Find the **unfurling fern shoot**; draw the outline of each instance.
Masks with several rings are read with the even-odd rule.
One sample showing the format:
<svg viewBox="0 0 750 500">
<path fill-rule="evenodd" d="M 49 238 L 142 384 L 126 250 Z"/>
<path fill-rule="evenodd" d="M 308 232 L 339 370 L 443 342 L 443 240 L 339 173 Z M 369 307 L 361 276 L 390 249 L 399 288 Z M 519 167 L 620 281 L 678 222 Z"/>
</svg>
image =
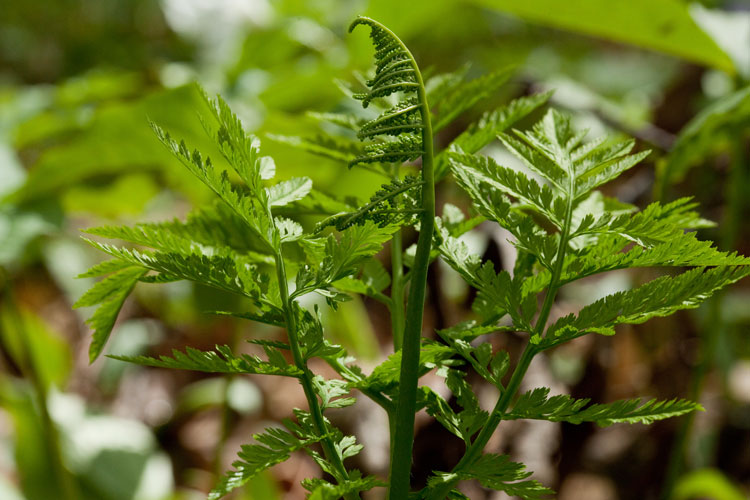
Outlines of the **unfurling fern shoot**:
<svg viewBox="0 0 750 500">
<path fill-rule="evenodd" d="M 414 57 L 399 38 L 385 26 L 371 19 L 362 17 L 351 23 L 350 32 L 359 25 L 368 26 L 376 50 L 375 57 L 376 69 L 375 76 L 367 82 L 370 91 L 356 96 L 366 108 L 372 100 L 399 92 L 415 96 L 402 101 L 373 120 L 363 125 L 358 134 L 363 139 L 383 135 L 396 136 L 396 140 L 373 144 L 367 147 L 365 155 L 356 158 L 353 162 L 397 162 L 413 160 L 422 156 L 420 233 L 411 274 L 403 338 L 395 430 L 392 440 L 391 459 L 389 474 L 389 497 L 393 500 L 407 497 L 410 486 L 410 475 L 414 434 L 422 323 L 427 275 L 430 258 L 435 217 L 433 137 L 430 110 L 422 76 Z"/>
</svg>

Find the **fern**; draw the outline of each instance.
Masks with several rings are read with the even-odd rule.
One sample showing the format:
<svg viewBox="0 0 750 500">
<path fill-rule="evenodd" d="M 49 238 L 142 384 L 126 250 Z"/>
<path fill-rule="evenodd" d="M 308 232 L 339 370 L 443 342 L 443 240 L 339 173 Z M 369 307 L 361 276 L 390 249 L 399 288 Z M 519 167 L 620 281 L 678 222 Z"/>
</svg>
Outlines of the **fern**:
<svg viewBox="0 0 750 500">
<path fill-rule="evenodd" d="M 433 396 L 431 410 L 448 429 L 467 440 L 467 451 L 451 473 L 438 473 L 428 482 L 427 498 L 436 499 L 449 495 L 457 481 L 474 478 L 491 488 L 504 489 L 504 484 L 476 472 L 476 464 L 498 460 L 483 458 L 482 450 L 501 420 L 525 418 L 578 423 L 592 421 L 604 426 L 620 422 L 647 423 L 700 409 L 699 405 L 685 400 L 655 401 L 628 400 L 587 406 L 589 401 L 562 396 L 548 397 L 549 389 L 539 388 L 525 394 L 508 410 L 532 359 L 540 352 L 589 333 L 613 335 L 618 324 L 639 323 L 699 305 L 718 290 L 750 274 L 747 258 L 722 252 L 685 231 L 711 225 L 694 211 L 695 205 L 687 198 L 663 205 L 655 202 L 641 211 L 593 191 L 639 163 L 648 152 L 633 153 L 634 141 L 600 139 L 585 143 L 585 133 L 573 129 L 568 118 L 552 109 L 530 131 L 499 135 L 501 141 L 541 182 L 519 171 L 500 166 L 490 158 L 473 155 L 457 147 L 448 154 L 452 173 L 482 215 L 500 224 L 514 236 L 519 255 L 514 277 L 504 270 L 497 272 L 490 263 L 484 263 L 446 230 L 441 230 L 438 247 L 441 257 L 478 291 L 473 307 L 485 324 L 468 323 L 440 332 L 453 350 L 470 364 L 477 373 L 501 389 L 501 395 L 480 429 L 475 429 L 476 415 L 455 413 Z M 696 266 L 677 275 L 660 277 L 633 289 L 609 295 L 549 324 L 548 320 L 557 291 L 567 283 L 616 268 Z M 507 368 L 507 356 L 493 353 L 489 343 L 469 343 L 480 335 L 496 330 L 514 330 L 529 333 L 528 344 L 506 384 L 500 381 Z M 505 492 L 525 498 L 536 498 L 547 491 L 536 484 Z M 510 326 L 497 325 L 506 314 L 510 319 Z"/>
<path fill-rule="evenodd" d="M 378 110 L 368 117 L 328 113 L 310 115 L 346 130 L 341 136 L 323 134 L 310 138 L 271 136 L 284 145 L 376 171 L 389 179 L 366 201 L 338 199 L 315 190 L 306 176 L 275 182 L 275 162 L 261 154 L 260 141 L 246 132 L 225 101 L 204 96 L 211 114 L 202 123 L 224 159 L 218 164 L 153 123 L 158 140 L 218 198 L 191 212 L 185 220 L 93 228 L 88 235 L 126 243 L 88 242 L 112 258 L 94 266 L 80 277 L 103 277 L 77 301 L 76 307 L 99 306 L 88 321 L 94 330 L 90 354 L 92 363 L 102 352 L 125 300 L 138 282 L 152 284 L 187 280 L 245 297 L 248 310 L 216 312 L 285 329 L 287 341 L 256 339 L 266 356 L 237 355 L 226 345 L 205 352 L 190 347 L 167 356 L 110 356 L 115 359 L 146 366 L 222 374 L 290 376 L 300 382 L 310 411 L 293 410 L 296 418 L 254 437 L 257 444 L 244 445 L 232 468 L 208 495 L 216 500 L 297 452 L 306 452 L 327 476 L 302 481 L 312 500 L 354 499 L 369 489 L 387 485 L 389 498 L 465 499 L 455 485 L 466 480 L 525 499 L 540 499 L 553 493 L 506 455 L 485 454 L 483 449 L 502 420 L 532 419 L 579 424 L 649 423 L 702 409 L 698 404 L 680 399 L 661 401 L 636 398 L 601 404 L 564 395 L 551 396 L 544 386 L 518 395 L 523 378 L 536 355 L 589 333 L 613 335 L 621 324 L 635 324 L 698 306 L 714 293 L 750 274 L 749 258 L 720 251 L 693 231 L 710 226 L 689 198 L 638 208 L 596 191 L 649 156 L 631 140 L 602 138 L 587 141 L 564 114 L 551 109 L 529 130 L 508 132 L 509 128 L 547 103 L 550 93 L 522 97 L 482 115 L 436 153 L 434 135 L 491 95 L 511 76 L 506 68 L 466 81 L 467 67 L 425 81 L 413 56 L 397 35 L 375 20 L 360 17 L 349 27 L 368 26 L 375 49 L 374 74 L 353 97 Z M 356 365 L 343 348 L 326 340 L 319 307 L 306 308 L 304 296 L 318 293 L 333 310 L 355 292 L 380 301 L 390 310 L 395 352 L 368 374 Z M 328 411 L 352 406 L 355 389 L 373 400 L 388 413 L 392 444 L 388 483 L 346 467 L 345 462 L 363 449 L 354 436 L 345 435 L 325 417 Z M 477 317 L 438 331 L 440 342 L 421 339 L 428 265 L 439 257 L 477 291 L 471 308 Z M 435 471 L 422 491 L 411 492 L 410 475 L 415 413 L 423 409 L 466 444 L 466 453 L 451 471 Z M 585 305 L 576 313 L 550 319 L 558 291 L 565 285 L 598 273 L 639 267 L 670 268 L 670 273 Z M 499 269 L 470 252 L 461 236 L 486 220 L 507 229 L 519 255 L 512 269 Z M 435 183 L 449 174 L 472 201 L 471 217 L 447 203 L 440 218 L 435 217 Z M 495 349 L 483 336 L 510 331 L 525 333 L 526 346 L 514 367 L 507 351 Z M 526 168 L 511 169 L 477 153 L 497 138 Z M 471 371 L 498 389 L 500 395 L 491 411 L 482 408 L 467 375 Z M 453 400 L 428 387 L 418 387 L 419 378 L 432 370 L 443 378 Z M 409 225 L 419 232 L 416 247 L 404 251 L 401 230 Z M 389 240 L 391 244 L 391 275 L 375 256 Z M 316 361 L 326 362 L 337 375 L 331 379 L 313 371 Z M 399 168 L 405 161 L 420 165 L 419 175 L 404 175 Z"/>
<path fill-rule="evenodd" d="M 218 170 L 209 158 L 172 139 L 167 132 L 152 124 L 158 138 L 193 174 L 216 194 L 223 204 L 203 207 L 185 221 L 143 224 L 132 227 L 101 227 L 87 231 L 94 236 L 122 240 L 151 249 L 128 248 L 89 240 L 92 245 L 115 258 L 98 265 L 82 276 L 108 275 L 81 298 L 76 306 L 100 305 L 89 321 L 95 331 L 90 353 L 92 362 L 99 355 L 110 333 L 123 302 L 138 281 L 157 283 L 179 280 L 189 280 L 250 298 L 257 311 L 229 314 L 286 328 L 290 344 L 260 342 L 268 358 L 266 362 L 255 356 L 233 354 L 227 346 L 205 352 L 190 348 L 183 353 L 175 350 L 172 357 L 118 357 L 114 358 L 147 366 L 221 373 L 280 375 L 298 378 L 307 397 L 310 413 L 297 412 L 298 424 L 286 423 L 289 432 L 273 428 L 255 438 L 262 444 L 243 447 L 233 470 L 215 488 L 208 498 L 218 498 L 251 479 L 255 474 L 288 458 L 290 453 L 320 441 L 324 454 L 308 449 L 337 483 L 330 486 L 348 498 L 356 498 L 360 487 L 376 486 L 371 478 L 351 477 L 342 462 L 362 449 L 353 440 L 333 428 L 323 415 L 324 410 L 351 405 L 348 382 L 316 376 L 306 365 L 311 358 L 337 359 L 343 350 L 325 341 L 319 319 L 296 303 L 296 297 L 309 292 L 322 293 L 334 307 L 338 298 L 331 284 L 355 273 L 364 260 L 377 253 L 394 229 L 356 226 L 344 231 L 339 239 L 331 235 L 311 254 L 314 267 L 293 265 L 289 268 L 299 270 L 296 280 L 299 286 L 292 294 L 288 289 L 286 247 L 293 244 L 315 249 L 318 238 L 305 234 L 301 224 L 281 214 L 290 208 L 327 213 L 349 206 L 313 191 L 310 179 L 297 178 L 265 185 L 275 174 L 274 160 L 260 155 L 260 141 L 244 132 L 239 120 L 220 97 L 213 101 L 205 97 L 214 119 L 204 121 L 205 128 L 242 184 L 234 185 L 228 172 Z M 289 349 L 294 360 L 291 365 L 279 349 Z"/>
<path fill-rule="evenodd" d="M 562 421 L 577 424 L 584 422 L 594 422 L 601 426 L 607 426 L 617 423 L 638 423 L 649 424 L 655 421 L 678 416 L 697 410 L 703 409 L 699 404 L 689 401 L 677 399 L 666 401 L 649 400 L 642 404 L 641 398 L 612 402 L 614 403 L 588 405 L 589 399 L 574 399 L 567 395 L 549 396 L 549 388 L 538 388 L 521 395 L 511 410 L 502 415 L 504 420 L 525 419 L 546 420 L 556 422 Z"/>
<path fill-rule="evenodd" d="M 263 361 L 256 356 L 242 355 L 236 357 L 228 346 L 217 346 L 215 351 L 201 351 L 187 346 L 185 353 L 173 349 L 172 357 L 162 356 L 155 358 L 143 356 L 110 356 L 111 358 L 145 366 L 174 369 L 179 369 L 213 373 L 233 373 L 279 375 L 291 377 L 301 377 L 302 371 L 290 365 L 276 347 L 265 345 L 264 349 L 270 361 Z"/>
<path fill-rule="evenodd" d="M 287 430 L 276 428 L 267 428 L 263 434 L 257 434 L 252 437 L 260 444 L 250 445 L 243 445 L 238 455 L 238 460 L 233 463 L 234 470 L 227 474 L 212 490 L 208 496 L 208 500 L 217 500 L 238 487 L 242 486 L 260 472 L 288 459 L 293 452 L 300 450 L 320 441 L 322 437 L 311 424 L 309 415 L 297 410 L 298 424 L 288 420 L 283 423 Z"/>
</svg>

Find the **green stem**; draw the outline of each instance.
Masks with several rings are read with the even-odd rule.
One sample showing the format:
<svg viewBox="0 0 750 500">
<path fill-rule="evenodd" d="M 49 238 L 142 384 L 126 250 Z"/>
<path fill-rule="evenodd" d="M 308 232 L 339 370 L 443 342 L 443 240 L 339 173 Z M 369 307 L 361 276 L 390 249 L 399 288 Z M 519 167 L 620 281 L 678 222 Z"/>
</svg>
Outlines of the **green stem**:
<svg viewBox="0 0 750 500">
<path fill-rule="evenodd" d="M 292 302 L 289 297 L 287 279 L 283 257 L 279 248 L 275 254 L 275 264 L 281 300 L 291 351 L 295 365 L 302 373 L 299 379 L 304 391 L 316 430 L 320 436 L 325 436 L 321 442 L 324 454 L 333 467 L 333 472 L 338 482 L 348 479 L 348 474 L 330 436 L 313 384 L 313 373 L 309 369 L 302 353 L 295 312 L 292 307 Z M 349 499 L 356 499 L 360 497 L 356 494 L 345 497 Z"/>
<path fill-rule="evenodd" d="M 409 496 L 417 393 L 421 336 L 427 275 L 434 227 L 435 209 L 434 174 L 434 155 L 433 136 L 430 111 L 422 78 L 417 65 L 408 49 L 401 44 L 412 60 L 418 84 L 418 97 L 421 104 L 420 112 L 423 125 L 422 134 L 422 142 L 424 150 L 422 157 L 422 207 L 423 211 L 420 222 L 420 231 L 414 263 L 411 272 L 411 278 L 405 320 L 395 426 L 392 443 L 389 477 L 389 500 L 404 500 Z"/>
<path fill-rule="evenodd" d="M 501 394 L 487 421 L 476 438 L 467 449 L 463 457 L 453 469 L 452 473 L 456 473 L 469 467 L 481 456 L 482 451 L 502 420 L 505 411 L 515 396 L 534 356 L 540 352 L 535 344 L 528 342 L 517 364 L 505 389 Z M 549 286 L 538 318 L 532 333 L 532 337 L 541 338 L 544 334 L 547 321 L 558 290 L 561 285 L 560 280 L 570 237 L 574 199 L 572 195 L 575 182 L 572 170 L 568 168 L 569 178 L 569 193 L 564 222 L 561 232 Z M 430 494 L 429 500 L 443 500 L 456 483 L 456 479 L 445 483 Z"/>
<path fill-rule="evenodd" d="M 391 240 L 391 271 L 392 275 L 391 288 L 391 323 L 394 351 L 400 350 L 403 343 L 404 325 L 404 285 L 403 262 L 402 231 L 398 230 L 393 236 Z M 393 179 L 399 179 L 399 165 L 394 163 L 393 172 Z"/>
</svg>

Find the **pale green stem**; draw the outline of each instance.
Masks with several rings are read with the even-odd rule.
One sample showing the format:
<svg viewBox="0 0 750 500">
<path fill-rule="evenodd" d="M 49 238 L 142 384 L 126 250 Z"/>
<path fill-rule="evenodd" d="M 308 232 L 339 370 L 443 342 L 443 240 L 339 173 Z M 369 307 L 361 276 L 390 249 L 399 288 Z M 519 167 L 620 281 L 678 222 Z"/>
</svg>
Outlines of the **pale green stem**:
<svg viewBox="0 0 750 500">
<path fill-rule="evenodd" d="M 422 122 L 422 142 L 424 150 L 422 157 L 422 213 L 420 223 L 420 231 L 414 263 L 411 270 L 411 276 L 404 328 L 398 397 L 397 401 L 395 430 L 392 438 L 391 461 L 389 475 L 389 500 L 404 500 L 409 496 L 417 393 L 421 336 L 427 275 L 430 259 L 435 213 L 434 172 L 434 154 L 433 137 L 430 111 L 421 74 L 408 49 L 402 44 L 403 48 L 412 60 L 418 84 L 418 98 L 421 105 L 420 110 Z"/>
</svg>

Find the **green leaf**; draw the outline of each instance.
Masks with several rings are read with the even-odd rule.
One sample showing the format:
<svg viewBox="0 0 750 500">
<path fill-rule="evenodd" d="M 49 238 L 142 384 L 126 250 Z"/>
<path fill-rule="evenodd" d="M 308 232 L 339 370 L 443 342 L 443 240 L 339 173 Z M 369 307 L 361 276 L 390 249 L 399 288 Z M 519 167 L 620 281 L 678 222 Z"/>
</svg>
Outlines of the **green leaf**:
<svg viewBox="0 0 750 500">
<path fill-rule="evenodd" d="M 436 180 L 441 179 L 448 172 L 449 166 L 448 156 L 451 151 L 462 151 L 469 154 L 473 154 L 478 152 L 493 141 L 497 135 L 503 132 L 519 120 L 530 114 L 548 101 L 553 92 L 546 92 L 516 99 L 504 106 L 493 111 L 484 113 L 480 118 L 455 138 L 446 149 L 437 154 L 435 161 L 435 172 Z"/>
<path fill-rule="evenodd" d="M 403 133 L 409 133 L 416 134 L 421 132 L 422 127 L 419 101 L 415 98 L 402 101 L 391 108 L 381 113 L 378 117 L 363 124 L 357 132 L 357 137 L 361 140 L 376 137 L 380 135 L 397 136 Z"/>
<path fill-rule="evenodd" d="M 156 271 L 163 277 L 169 280 L 177 280 L 182 279 L 200 283 L 268 303 L 263 294 L 263 288 L 267 288 L 270 280 L 269 275 L 258 274 L 256 267 L 248 260 L 226 256 L 210 256 L 193 254 L 187 255 L 173 253 L 149 252 L 125 249 L 107 244 L 86 240 L 90 244 L 96 248 L 117 258 L 128 262 L 132 265 Z"/>
<path fill-rule="evenodd" d="M 208 500 L 217 500 L 237 488 L 245 484 L 260 472 L 287 460 L 292 453 L 323 439 L 308 432 L 300 432 L 304 429 L 286 420 L 284 424 L 288 431 L 280 428 L 267 428 L 264 433 L 252 436 L 260 444 L 243 445 L 238 455 L 238 460 L 233 463 L 234 470 L 227 473 L 211 491 L 208 496 Z"/>
<path fill-rule="evenodd" d="M 519 497 L 525 500 L 534 500 L 546 497 L 554 492 L 533 480 L 526 480 L 532 473 L 527 471 L 523 464 L 511 461 L 507 455 L 485 454 L 465 469 L 461 469 L 453 473 L 436 472 L 434 476 L 429 479 L 425 497 L 429 500 L 442 500 L 430 494 L 446 483 L 452 484 L 460 480 L 477 480 L 485 487 L 504 492 L 511 496 Z"/>
<path fill-rule="evenodd" d="M 352 226 L 342 232 L 338 241 L 333 235 L 329 235 L 325 240 L 324 252 L 315 251 L 313 257 L 323 257 L 318 263 L 313 260 L 312 265 L 302 269 L 297 276 L 297 290 L 292 294 L 292 298 L 317 290 L 324 289 L 336 281 L 353 274 L 362 262 L 380 251 L 383 243 L 389 240 L 393 231 L 397 230 L 397 227 L 391 226 L 381 228 L 368 220 L 364 224 Z"/>
<path fill-rule="evenodd" d="M 325 219 L 317 225 L 316 230 L 320 231 L 327 226 L 335 226 L 337 230 L 342 231 L 354 225 L 363 223 L 368 220 L 377 223 L 381 228 L 391 224 L 398 225 L 413 223 L 419 213 L 421 186 L 423 182 L 412 176 L 408 176 L 402 180 L 396 178 L 389 183 L 382 185 L 380 189 L 373 194 L 369 202 L 363 205 L 359 209 L 349 212 L 339 213 Z"/>
<path fill-rule="evenodd" d="M 572 233 L 573 238 L 588 234 L 612 234 L 621 236 L 642 246 L 651 246 L 669 241 L 682 235 L 685 229 L 704 227 L 711 227 L 711 223 L 700 218 L 698 214 L 692 210 L 696 205 L 690 202 L 690 198 L 682 198 L 663 205 L 658 202 L 651 203 L 642 211 L 633 214 L 604 212 L 596 215 L 591 213 L 585 215 L 576 229 Z"/>
<path fill-rule="evenodd" d="M 695 232 L 681 232 L 670 237 L 667 241 L 649 247 L 631 246 L 629 240 L 616 236 L 601 237 L 595 244 L 583 249 L 565 264 L 561 282 L 566 283 L 599 273 L 618 269 L 661 266 L 680 267 L 734 266 L 743 265 L 750 265 L 750 258 L 733 253 L 721 252 L 714 247 L 712 242 L 698 240 Z"/>
<path fill-rule="evenodd" d="M 555 0 L 533 0 L 522 2 L 510 0 L 473 0 L 476 4 L 513 14 L 531 22 L 629 44 L 670 54 L 690 61 L 734 73 L 734 66 L 730 58 L 697 24 L 691 16 L 688 4 L 675 0 L 611 0 L 604 2 L 597 0 L 580 0 L 562 5 Z"/>
<path fill-rule="evenodd" d="M 750 85 L 734 92 L 715 101 L 703 109 L 682 128 L 667 158 L 666 164 L 661 172 L 665 183 L 671 183 L 680 181 L 688 170 L 724 144 L 723 138 L 728 135 L 731 141 L 735 133 L 747 125 L 750 120 Z"/>
<path fill-rule="evenodd" d="M 94 330 L 92 342 L 89 351 L 89 362 L 95 361 L 101 353 L 110 335 L 118 315 L 126 299 L 136 284 L 147 272 L 145 266 L 134 265 L 130 263 L 131 267 L 126 267 L 120 270 L 98 282 L 90 289 L 75 303 L 74 308 L 98 305 L 97 311 L 86 321 Z"/>
<path fill-rule="evenodd" d="M 653 317 L 666 316 L 682 309 L 695 308 L 719 289 L 750 274 L 750 269 L 743 267 L 727 267 L 708 268 L 696 268 L 673 277 L 663 276 L 634 289 L 609 295 L 581 309 L 577 316 L 572 314 L 561 318 L 550 326 L 540 346 L 545 349 L 591 332 L 609 335 L 614 334 L 614 325 L 619 324 L 637 324 L 642 323 Z"/>
<path fill-rule="evenodd" d="M 361 492 L 368 491 L 374 488 L 386 486 L 386 484 L 373 476 L 362 477 L 361 473 L 357 470 L 352 470 L 349 474 L 349 479 L 343 481 L 335 485 L 319 478 L 303 480 L 303 486 L 311 492 L 306 500 L 338 500 L 350 494 L 357 494 Z"/>
<path fill-rule="evenodd" d="M 350 406 L 356 402 L 355 398 L 351 397 L 342 397 L 349 393 L 348 385 L 347 381 L 334 379 L 328 380 L 319 375 L 315 375 L 312 380 L 315 390 L 321 401 L 321 410 L 323 411 L 329 408 L 342 408 Z"/>
<path fill-rule="evenodd" d="M 283 356 L 274 348 L 270 346 L 264 346 L 269 358 L 268 362 L 262 360 L 258 357 L 245 354 L 234 355 L 228 346 L 216 346 L 216 351 L 202 351 L 187 346 L 184 353 L 176 349 L 172 351 L 172 357 L 164 356 L 157 358 L 142 356 L 108 356 L 115 359 L 145 366 L 196 371 L 211 373 L 233 373 L 278 375 L 292 377 L 300 377 L 303 373 L 293 365 L 289 364 Z"/>
<path fill-rule="evenodd" d="M 433 131 L 437 132 L 447 126 L 457 117 L 480 101 L 492 96 L 510 77 L 515 68 L 503 68 L 456 86 L 454 91 L 442 98 L 435 101 L 430 101 L 431 105 L 437 107 L 437 119 L 433 121 Z"/>
<path fill-rule="evenodd" d="M 547 219 L 558 228 L 562 227 L 565 215 L 566 204 L 565 200 L 555 195 L 548 185 L 541 185 L 521 172 L 500 166 L 491 158 L 483 156 L 455 153 L 450 153 L 452 171 L 462 170 L 461 177 L 473 177 L 475 181 L 484 183 L 496 189 L 513 198 L 524 207 L 530 208 Z"/>
<path fill-rule="evenodd" d="M 169 134 L 153 123 L 152 127 L 160 140 L 190 171 L 226 203 L 246 224 L 248 228 L 255 232 L 268 247 L 273 248 L 273 225 L 268 213 L 268 202 L 266 192 L 260 185 L 261 160 L 258 154 L 258 142 L 234 137 L 230 141 L 226 126 L 221 127 L 218 138 L 221 140 L 222 150 L 229 161 L 245 182 L 251 181 L 255 186 L 249 185 L 252 195 L 241 194 L 232 184 L 226 171 L 217 172 L 209 158 L 204 159 L 200 152 L 195 150 L 191 153 L 184 142 L 176 143 Z M 241 145 L 235 142 L 242 140 Z M 250 150 L 240 149 L 245 147 Z"/>
<path fill-rule="evenodd" d="M 389 391 L 397 387 L 400 373 L 401 356 L 401 352 L 397 351 L 376 367 L 370 375 L 360 382 L 353 385 L 353 387 L 362 388 L 366 388 L 380 392 Z M 419 370 L 420 376 L 442 364 L 453 356 L 453 350 L 447 346 L 432 342 L 424 341 L 420 353 L 420 365 Z"/>
<path fill-rule="evenodd" d="M 278 183 L 267 188 L 267 196 L 269 205 L 272 207 L 284 206 L 295 201 L 303 199 L 310 191 L 312 187 L 312 181 L 306 177 L 296 177 L 289 180 Z"/>
<path fill-rule="evenodd" d="M 333 286 L 339 290 L 351 293 L 358 293 L 367 296 L 381 298 L 381 292 L 390 285 L 391 277 L 380 261 L 376 259 L 372 259 L 366 261 L 363 267 L 361 278 L 346 277 L 332 283 Z"/>
<path fill-rule="evenodd" d="M 682 415 L 697 410 L 703 410 L 702 406 L 690 401 L 679 399 L 660 401 L 654 399 L 643 402 L 640 398 L 616 401 L 611 403 L 589 405 L 590 399 L 575 399 L 568 395 L 549 396 L 550 389 L 546 388 L 538 388 L 521 395 L 512 409 L 503 415 L 503 420 L 527 419 L 546 420 L 556 422 L 566 422 L 577 424 L 584 422 L 594 422 L 601 426 L 608 426 L 615 423 L 635 423 L 650 424 L 656 421 Z"/>
</svg>

